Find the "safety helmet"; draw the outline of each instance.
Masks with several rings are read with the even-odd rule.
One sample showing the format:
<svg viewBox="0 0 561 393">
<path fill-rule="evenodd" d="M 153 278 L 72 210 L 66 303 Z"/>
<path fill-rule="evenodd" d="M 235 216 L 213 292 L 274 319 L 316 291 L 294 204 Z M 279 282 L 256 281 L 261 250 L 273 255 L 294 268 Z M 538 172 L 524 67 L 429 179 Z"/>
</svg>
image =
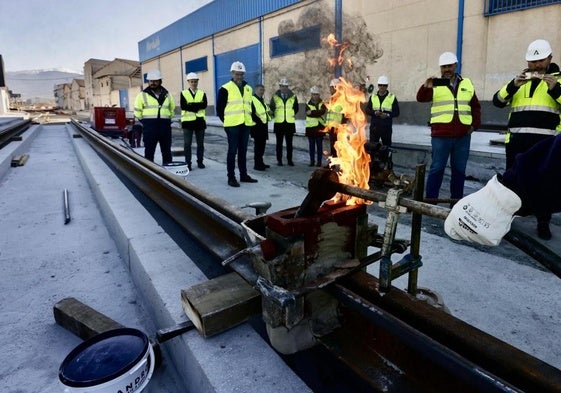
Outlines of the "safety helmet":
<svg viewBox="0 0 561 393">
<path fill-rule="evenodd" d="M 288 86 L 289 84 L 287 79 L 285 78 L 281 78 L 279 82 L 279 86 Z"/>
<path fill-rule="evenodd" d="M 389 78 L 387 76 L 383 75 L 379 77 L 377 83 L 379 85 L 389 85 Z"/>
<path fill-rule="evenodd" d="M 147 74 L 146 79 L 149 81 L 160 80 L 162 79 L 162 75 L 160 71 L 158 69 L 154 69 L 147 72 Z"/>
<path fill-rule="evenodd" d="M 189 72 L 191 73 L 188 73 L 186 79 L 189 80 L 197 80 L 199 79 L 197 74 L 193 72 Z"/>
<path fill-rule="evenodd" d="M 525 59 L 528 61 L 533 61 L 542 60 L 546 58 L 553 53 L 550 44 L 547 40 L 542 39 L 538 39 L 530 43 L 527 50 Z"/>
<path fill-rule="evenodd" d="M 451 52 L 445 52 L 440 55 L 439 60 L 439 66 L 441 66 L 453 64 L 458 63 L 458 60 L 455 54 Z"/>
<path fill-rule="evenodd" d="M 330 87 L 334 87 L 338 85 L 339 83 L 340 82 L 338 78 L 333 78 L 335 79 L 332 79 L 329 85 Z"/>
<path fill-rule="evenodd" d="M 310 93 L 313 94 L 320 94 L 320 90 L 319 87 L 315 86 L 313 86 L 312 88 L 311 86 Z"/>
<path fill-rule="evenodd" d="M 233 62 L 231 66 L 230 71 L 243 72 L 245 73 L 246 71 L 245 65 L 242 62 L 236 61 L 234 62 Z"/>
</svg>

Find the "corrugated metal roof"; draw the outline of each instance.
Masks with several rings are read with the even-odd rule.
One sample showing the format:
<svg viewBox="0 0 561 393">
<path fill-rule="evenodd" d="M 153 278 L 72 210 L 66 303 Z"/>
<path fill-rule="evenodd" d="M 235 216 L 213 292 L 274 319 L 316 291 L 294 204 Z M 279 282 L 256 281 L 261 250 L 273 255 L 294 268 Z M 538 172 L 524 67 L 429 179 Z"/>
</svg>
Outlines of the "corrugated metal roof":
<svg viewBox="0 0 561 393">
<path fill-rule="evenodd" d="M 190 14 L 146 38 L 138 43 L 140 61 L 142 62 L 200 39 L 225 30 L 267 14 L 300 2 L 302 0 L 214 0 Z"/>
</svg>

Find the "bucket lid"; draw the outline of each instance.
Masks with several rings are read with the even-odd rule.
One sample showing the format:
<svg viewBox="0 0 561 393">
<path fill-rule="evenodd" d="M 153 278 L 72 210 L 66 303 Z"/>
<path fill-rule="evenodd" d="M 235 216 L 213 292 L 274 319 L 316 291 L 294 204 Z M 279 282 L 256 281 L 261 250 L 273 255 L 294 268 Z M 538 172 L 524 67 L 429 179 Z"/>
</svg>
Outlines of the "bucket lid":
<svg viewBox="0 0 561 393">
<path fill-rule="evenodd" d="M 148 349 L 149 341 L 147 336 L 140 330 L 129 328 L 121 328 L 107 331 L 99 334 L 81 343 L 66 356 L 59 369 L 59 379 L 64 385 L 72 387 L 90 387 L 110 381 L 124 374 L 142 360 Z"/>
</svg>

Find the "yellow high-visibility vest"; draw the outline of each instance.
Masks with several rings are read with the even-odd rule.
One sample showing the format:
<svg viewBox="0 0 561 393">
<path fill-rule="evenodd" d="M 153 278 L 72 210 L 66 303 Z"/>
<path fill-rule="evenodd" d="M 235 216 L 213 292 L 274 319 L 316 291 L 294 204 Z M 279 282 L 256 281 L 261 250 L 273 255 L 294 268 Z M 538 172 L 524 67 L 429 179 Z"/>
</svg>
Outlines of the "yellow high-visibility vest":
<svg viewBox="0 0 561 393">
<path fill-rule="evenodd" d="M 295 110 L 294 112 L 295 95 L 290 96 L 285 102 L 281 97 L 276 94 L 273 97 L 275 105 L 274 116 L 274 123 L 282 123 L 286 121 L 288 123 L 295 123 Z"/>
<path fill-rule="evenodd" d="M 134 107 L 134 117 L 140 119 L 155 119 L 159 118 L 166 119 L 171 119 L 173 115 L 175 107 L 175 103 L 172 95 L 168 93 L 162 105 L 160 106 L 157 99 L 143 91 L 136 96 Z"/>
<path fill-rule="evenodd" d="M 232 127 L 243 124 L 249 126 L 252 124 L 251 113 L 251 105 L 253 92 L 251 87 L 246 84 L 243 88 L 243 96 L 239 87 L 232 80 L 221 86 L 228 91 L 228 100 L 224 112 L 224 127 Z"/>
<path fill-rule="evenodd" d="M 462 124 L 468 125 L 472 125 L 472 119 L 471 108 L 469 104 L 475 93 L 471 80 L 464 78 L 459 83 L 457 91 L 457 96 L 455 97 L 450 89 L 446 86 L 437 86 L 433 87 L 433 97 L 431 109 L 431 124 L 438 123 L 449 123 L 453 120 L 454 113 L 457 113 Z"/>
<path fill-rule="evenodd" d="M 181 116 L 181 122 L 188 121 L 194 121 L 197 117 L 201 118 L 206 119 L 206 109 L 201 109 L 196 112 L 187 111 L 182 109 Z M 194 97 L 189 89 L 182 91 L 182 94 L 185 99 L 187 103 L 202 103 L 204 96 L 204 92 L 198 88 L 196 92 Z"/>
<path fill-rule="evenodd" d="M 255 108 L 257 117 L 259 117 L 262 122 L 262 123 L 266 124 L 270 119 L 271 121 L 270 109 L 268 105 L 260 100 L 254 95 L 253 97 L 252 95 L 252 101 Z M 252 118 L 250 126 L 254 126 L 256 124 Z"/>
<path fill-rule="evenodd" d="M 325 120 L 321 117 L 314 117 L 306 116 L 305 124 L 307 129 L 308 128 L 315 127 L 319 125 L 324 126 L 325 126 Z M 308 109 L 312 110 L 312 111 L 316 110 L 320 110 L 323 106 L 323 102 L 319 102 L 317 106 L 311 105 L 308 102 L 307 105 Z"/>
</svg>

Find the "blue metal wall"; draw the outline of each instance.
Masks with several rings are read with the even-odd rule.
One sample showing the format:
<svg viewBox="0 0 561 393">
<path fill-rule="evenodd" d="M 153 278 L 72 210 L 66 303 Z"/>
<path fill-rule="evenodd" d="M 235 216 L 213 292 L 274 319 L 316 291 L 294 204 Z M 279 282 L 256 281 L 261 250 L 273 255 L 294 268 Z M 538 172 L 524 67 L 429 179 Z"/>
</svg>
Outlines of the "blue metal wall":
<svg viewBox="0 0 561 393">
<path fill-rule="evenodd" d="M 259 63 L 259 45 L 255 44 L 247 47 L 241 48 L 215 56 L 216 78 L 216 88 L 217 90 L 225 83 L 231 79 L 230 66 L 235 61 L 240 61 L 246 66 L 246 73 L 244 78 L 252 88 L 256 83 L 262 83 L 261 67 Z"/>
<path fill-rule="evenodd" d="M 139 42 L 138 46 L 140 63 L 157 56 L 218 32 L 222 31 L 299 2 L 300 0 L 215 0 Z"/>
</svg>

